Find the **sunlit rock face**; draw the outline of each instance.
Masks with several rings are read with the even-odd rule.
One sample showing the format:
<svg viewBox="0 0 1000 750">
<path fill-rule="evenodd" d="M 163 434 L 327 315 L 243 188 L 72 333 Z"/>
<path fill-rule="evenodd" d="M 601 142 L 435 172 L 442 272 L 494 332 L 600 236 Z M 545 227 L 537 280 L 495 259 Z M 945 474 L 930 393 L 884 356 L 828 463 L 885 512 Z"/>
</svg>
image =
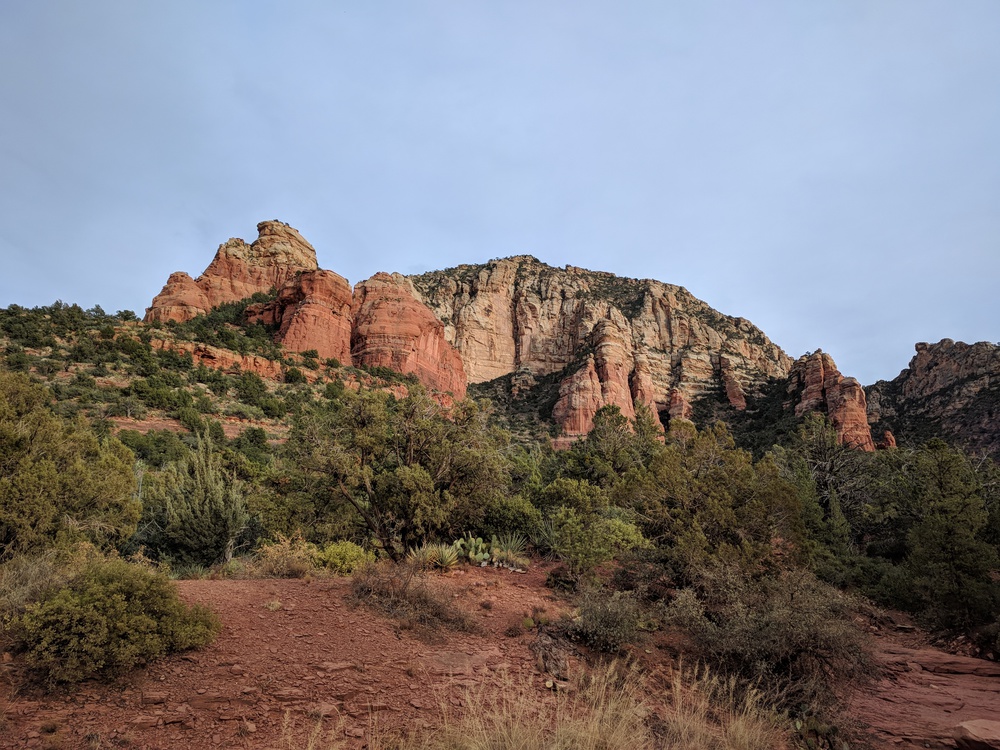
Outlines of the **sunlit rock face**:
<svg viewBox="0 0 1000 750">
<path fill-rule="evenodd" d="M 627 279 L 573 267 L 554 268 L 525 255 L 409 277 L 421 299 L 443 323 L 446 338 L 460 353 L 469 383 L 480 383 L 516 373 L 540 377 L 558 374 L 558 395 L 551 417 L 566 436 L 583 435 L 592 427 L 595 411 L 606 405 L 618 406 L 624 415 L 633 418 L 635 402 L 648 406 L 657 419 L 690 418 L 694 402 L 718 394 L 736 409 L 746 409 L 746 394 L 771 378 L 786 378 L 792 360 L 749 321 L 720 314 L 682 288 L 650 280 Z"/>
</svg>

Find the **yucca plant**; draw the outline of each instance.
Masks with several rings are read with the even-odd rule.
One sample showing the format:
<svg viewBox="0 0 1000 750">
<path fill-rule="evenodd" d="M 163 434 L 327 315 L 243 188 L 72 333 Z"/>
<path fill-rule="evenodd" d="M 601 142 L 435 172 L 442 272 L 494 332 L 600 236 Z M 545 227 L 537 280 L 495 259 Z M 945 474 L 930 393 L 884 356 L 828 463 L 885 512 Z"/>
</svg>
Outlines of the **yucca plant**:
<svg viewBox="0 0 1000 750">
<path fill-rule="evenodd" d="M 425 543 L 419 547 L 411 548 L 408 552 L 406 558 L 406 562 L 411 565 L 422 571 L 428 570 L 438 564 L 440 550 L 438 545 L 429 545 Z"/>
<path fill-rule="evenodd" d="M 434 546 L 435 556 L 434 565 L 438 568 L 445 571 L 451 570 L 458 565 L 459 559 L 459 551 L 452 545 L 442 543 Z"/>
<path fill-rule="evenodd" d="M 520 570 L 527 569 L 530 563 L 529 559 L 525 552 L 527 541 L 525 536 L 517 532 L 503 534 L 498 537 L 494 537 L 491 544 L 492 558 L 495 565 Z"/>
</svg>

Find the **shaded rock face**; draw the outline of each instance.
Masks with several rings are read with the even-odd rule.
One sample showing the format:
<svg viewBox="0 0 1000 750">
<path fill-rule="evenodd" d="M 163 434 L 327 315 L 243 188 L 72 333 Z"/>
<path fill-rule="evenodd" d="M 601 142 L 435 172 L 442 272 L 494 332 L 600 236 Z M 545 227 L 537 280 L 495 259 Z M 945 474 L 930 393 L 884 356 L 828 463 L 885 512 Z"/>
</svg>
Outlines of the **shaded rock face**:
<svg viewBox="0 0 1000 750">
<path fill-rule="evenodd" d="M 204 273 L 195 280 L 184 272 L 173 273 L 161 292 L 153 300 L 144 317 L 146 322 L 187 321 L 221 304 L 243 300 L 257 293 L 280 289 L 300 272 L 318 270 L 315 249 L 292 227 L 277 221 L 267 221 L 257 224 L 258 238 L 251 245 L 236 237 L 219 246 L 215 257 Z"/>
<path fill-rule="evenodd" d="M 409 277 L 422 300 L 444 324 L 445 338 L 459 351 L 470 383 L 482 383 L 517 373 L 517 378 L 558 375 L 558 395 L 551 417 L 567 436 L 583 435 L 592 427 L 594 413 L 604 405 L 618 406 L 626 417 L 634 417 L 634 401 L 648 406 L 657 418 L 690 418 L 693 404 L 701 398 L 720 394 L 736 409 L 746 409 L 746 395 L 768 379 L 786 377 L 792 361 L 758 329 L 744 319 L 723 316 L 680 287 L 649 280 L 626 279 L 568 266 L 564 269 L 553 268 L 527 255 Z"/>
<path fill-rule="evenodd" d="M 935 436 L 944 437 L 977 452 L 996 455 L 1000 452 L 1000 346 L 987 342 L 971 344 L 944 339 L 936 344 L 920 343 L 915 345 L 916 353 L 905 370 L 893 381 L 881 381 L 867 388 L 869 422 L 877 429 L 890 429 L 902 443 L 915 444 Z"/>
<path fill-rule="evenodd" d="M 353 295 L 347 280 L 332 271 L 319 270 L 303 272 L 283 285 L 275 302 L 250 307 L 247 312 L 249 322 L 258 321 L 278 328 L 276 339 L 290 351 L 299 352 L 315 350 L 321 359 L 334 358 L 347 363 L 351 362 L 350 352 L 353 315 L 352 311 Z"/>
<path fill-rule="evenodd" d="M 875 451 L 875 446 L 868 423 L 865 391 L 855 378 L 845 377 L 840 373 L 830 355 L 819 351 L 799 358 L 792 366 L 788 378 L 787 392 L 791 398 L 796 418 L 817 410 L 826 414 L 835 429 L 842 444 L 866 451 Z"/>
<path fill-rule="evenodd" d="M 355 289 L 353 307 L 353 332 L 351 338 L 351 359 L 356 365 L 388 367 L 395 371 L 416 376 L 421 383 L 434 390 L 451 392 L 457 399 L 465 398 L 466 380 L 462 359 L 445 337 L 443 324 L 417 298 L 409 281 L 404 276 L 379 273 L 369 280 L 359 283 Z"/>
</svg>

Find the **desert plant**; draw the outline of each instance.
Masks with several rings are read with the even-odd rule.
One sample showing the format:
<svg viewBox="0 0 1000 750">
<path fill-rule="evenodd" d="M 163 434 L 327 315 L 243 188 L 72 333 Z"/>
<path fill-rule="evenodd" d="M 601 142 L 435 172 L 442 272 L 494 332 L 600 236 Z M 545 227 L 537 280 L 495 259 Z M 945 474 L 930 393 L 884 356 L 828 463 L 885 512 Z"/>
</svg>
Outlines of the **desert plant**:
<svg viewBox="0 0 1000 750">
<path fill-rule="evenodd" d="M 209 610 L 199 606 L 189 607 L 180 601 L 175 586 L 161 573 L 117 559 L 94 561 L 64 587 L 51 591 L 38 602 L 29 606 L 12 626 L 25 655 L 26 664 L 48 684 L 71 683 L 94 677 L 114 677 L 167 653 L 203 646 L 212 641 L 222 626 Z"/>
<path fill-rule="evenodd" d="M 313 555 L 314 562 L 321 567 L 339 575 L 348 575 L 361 566 L 374 562 L 375 558 L 373 553 L 350 541 L 344 540 L 329 543 L 322 547 L 317 549 Z"/>
<path fill-rule="evenodd" d="M 358 602 L 372 606 L 409 626 L 419 625 L 433 628 L 444 626 L 457 630 L 470 631 L 474 629 L 473 621 L 465 612 L 456 608 L 448 595 L 440 591 L 416 566 L 388 561 L 383 561 L 364 567 L 354 573 L 352 584 L 354 596 Z"/>
<path fill-rule="evenodd" d="M 242 484 L 223 469 L 221 456 L 214 452 L 212 440 L 207 436 L 199 437 L 197 448 L 190 457 L 168 466 L 157 483 L 151 483 L 143 512 L 142 527 L 134 543 L 146 546 L 154 555 L 173 563 L 210 565 L 218 561 L 225 562 L 232 558 L 237 538 L 249 524 L 250 518 L 245 502 Z"/>
<path fill-rule="evenodd" d="M 460 560 L 473 565 L 482 565 L 487 563 L 491 560 L 492 556 L 489 544 L 485 543 L 481 537 L 475 537 L 471 532 L 467 532 L 462 538 L 455 540 L 452 546 L 456 549 Z"/>
<path fill-rule="evenodd" d="M 598 650 L 613 653 L 619 652 L 623 646 L 635 640 L 639 632 L 639 625 L 641 613 L 637 600 L 633 594 L 619 591 L 611 592 L 601 588 L 589 588 L 582 591 L 580 598 L 579 615 L 570 626 L 569 631 L 570 635 L 577 638 Z"/>
<path fill-rule="evenodd" d="M 771 576 L 752 576 L 733 567 L 717 564 L 700 569 L 694 586 L 680 591 L 665 611 L 666 624 L 686 634 L 696 654 L 728 675 L 736 675 L 781 697 L 781 706 L 796 711 L 828 708 L 835 700 L 835 686 L 860 680 L 869 672 L 870 658 L 864 636 L 852 623 L 854 604 L 850 598 L 818 580 L 806 570 Z"/>
<path fill-rule="evenodd" d="M 493 538 L 491 544 L 492 559 L 495 565 L 517 570 L 525 570 L 530 566 L 530 560 L 525 553 L 527 542 L 525 536 L 517 532 L 508 532 Z"/>
<path fill-rule="evenodd" d="M 279 535 L 276 541 L 262 545 L 258 551 L 256 567 L 260 574 L 266 577 L 283 578 L 304 578 L 316 569 L 316 557 L 318 553 L 316 546 L 305 541 L 301 533 L 298 532 L 290 537 Z"/>
</svg>

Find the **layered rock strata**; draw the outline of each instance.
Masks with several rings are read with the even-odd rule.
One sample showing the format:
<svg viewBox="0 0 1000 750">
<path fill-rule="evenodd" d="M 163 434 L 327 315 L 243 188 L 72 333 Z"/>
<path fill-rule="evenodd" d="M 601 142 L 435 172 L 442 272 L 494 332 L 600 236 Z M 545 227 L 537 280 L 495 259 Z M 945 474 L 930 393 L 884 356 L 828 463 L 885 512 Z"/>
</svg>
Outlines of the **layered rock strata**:
<svg viewBox="0 0 1000 750">
<path fill-rule="evenodd" d="M 813 355 L 795 363 L 748 320 L 722 315 L 681 287 L 650 280 L 627 279 L 574 267 L 554 268 L 526 255 L 408 277 L 382 272 L 352 288 L 344 277 L 318 268 L 315 249 L 289 225 L 269 220 L 258 225 L 258 238 L 251 244 L 234 238 L 221 245 L 208 269 L 197 280 L 182 272 L 174 273 L 147 311 L 146 321 L 187 321 L 221 304 L 243 300 L 261 291 L 274 295 L 271 301 L 248 306 L 246 318 L 273 326 L 276 340 L 294 353 L 315 350 L 320 358 L 366 367 L 383 367 L 414 376 L 429 389 L 463 398 L 468 383 L 505 382 L 512 397 L 548 405 L 540 418 L 556 423 L 565 440 L 589 433 L 597 410 L 614 405 L 629 419 L 636 417 L 636 403 L 647 407 L 662 427 L 671 419 L 692 419 L 703 401 L 742 411 L 766 385 L 787 378 L 797 416 L 815 408 L 828 414 L 843 441 L 869 451 L 874 447 L 865 417 L 865 393 L 853 378 L 844 378 L 827 355 Z M 247 362 L 248 370 L 270 371 L 263 362 Z M 227 359 L 220 352 L 205 352 L 204 361 Z"/>
<path fill-rule="evenodd" d="M 402 374 L 414 374 L 420 382 L 434 390 L 450 392 L 457 398 L 465 398 L 466 380 L 462 358 L 444 337 L 444 325 L 414 295 L 412 287 L 404 276 L 379 273 L 372 278 L 357 285 L 354 292 L 353 313 L 353 332 L 351 338 L 351 360 L 357 365 L 387 367 Z"/>
<path fill-rule="evenodd" d="M 333 272 L 318 268 L 315 250 L 296 230 L 278 221 L 258 223 L 258 239 L 249 245 L 240 239 L 231 239 L 220 246 L 211 264 L 197 280 L 182 272 L 174 273 L 146 312 L 145 321 L 184 322 L 225 303 L 244 300 L 260 292 L 275 294 L 274 301 L 248 306 L 246 322 L 261 322 L 276 329 L 275 340 L 293 352 L 315 351 L 321 359 L 332 358 L 349 365 L 387 367 L 404 374 L 412 374 L 427 388 L 464 398 L 466 383 L 461 357 L 445 339 L 443 324 L 417 299 L 409 282 L 404 277 L 379 274 L 352 290 L 347 280 Z M 269 367 L 263 360 L 238 362 L 210 348 L 191 352 L 200 361 L 226 368 L 237 364 L 269 377 L 279 377 L 283 369 L 276 363 Z"/>
<path fill-rule="evenodd" d="M 257 224 L 258 238 L 251 245 L 238 238 L 233 238 L 219 246 L 215 257 L 203 274 L 196 279 L 183 272 L 173 273 L 162 290 L 153 300 L 144 317 L 146 322 L 187 321 L 221 304 L 243 300 L 261 292 L 266 293 L 280 289 L 300 272 L 318 270 L 315 249 L 292 227 L 277 221 L 267 221 Z"/>
<path fill-rule="evenodd" d="M 821 351 L 800 357 L 793 365 L 789 374 L 787 390 L 797 418 L 809 412 L 817 411 L 826 414 L 843 444 L 866 451 L 875 451 L 875 446 L 867 418 L 867 403 L 864 389 L 855 378 L 842 376 L 831 356 Z"/>
<path fill-rule="evenodd" d="M 876 430 L 889 429 L 903 444 L 916 444 L 935 436 L 952 440 L 976 452 L 1000 455 L 1000 346 L 987 342 L 969 344 L 944 338 L 936 344 L 920 343 L 915 345 L 916 353 L 907 367 L 893 381 L 881 381 L 867 388 L 869 421 Z"/>
<path fill-rule="evenodd" d="M 558 396 L 551 416 L 566 436 L 583 435 L 592 427 L 594 413 L 603 406 L 615 405 L 628 417 L 634 417 L 636 401 L 649 407 L 657 419 L 691 418 L 693 404 L 702 398 L 720 394 L 736 409 L 746 409 L 746 395 L 770 379 L 786 377 L 792 360 L 747 320 L 721 315 L 683 288 L 650 280 L 626 279 L 569 266 L 564 269 L 553 268 L 527 255 L 409 277 L 423 300 L 444 324 L 445 337 L 460 352 L 470 383 L 481 383 L 521 372 L 537 378 L 558 373 Z"/>
<path fill-rule="evenodd" d="M 353 320 L 353 294 L 348 281 L 332 271 L 318 270 L 300 273 L 281 288 L 274 302 L 251 306 L 247 311 L 248 322 L 258 321 L 277 329 L 276 339 L 292 352 L 315 350 L 322 359 L 333 358 L 343 363 L 351 363 L 351 340 Z"/>
</svg>

